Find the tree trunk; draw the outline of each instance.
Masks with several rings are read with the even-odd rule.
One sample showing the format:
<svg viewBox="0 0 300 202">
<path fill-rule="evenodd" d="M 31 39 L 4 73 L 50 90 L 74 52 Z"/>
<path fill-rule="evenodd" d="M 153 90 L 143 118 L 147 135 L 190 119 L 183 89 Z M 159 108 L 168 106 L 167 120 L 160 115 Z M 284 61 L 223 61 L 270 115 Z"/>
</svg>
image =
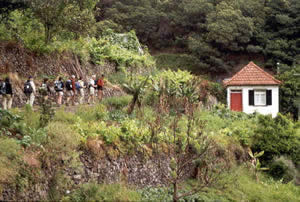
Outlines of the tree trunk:
<svg viewBox="0 0 300 202">
<path fill-rule="evenodd" d="M 51 39 L 51 30 L 50 32 L 51 28 L 50 25 L 46 24 L 45 25 L 45 43 L 46 45 L 49 44 L 49 43 Z"/>
<path fill-rule="evenodd" d="M 133 99 L 128 109 L 128 113 L 129 115 L 132 114 L 133 111 L 138 98 L 138 96 L 134 95 Z"/>
<path fill-rule="evenodd" d="M 177 193 L 177 182 L 174 182 L 173 185 L 174 192 L 173 193 L 173 202 L 178 202 Z"/>
</svg>

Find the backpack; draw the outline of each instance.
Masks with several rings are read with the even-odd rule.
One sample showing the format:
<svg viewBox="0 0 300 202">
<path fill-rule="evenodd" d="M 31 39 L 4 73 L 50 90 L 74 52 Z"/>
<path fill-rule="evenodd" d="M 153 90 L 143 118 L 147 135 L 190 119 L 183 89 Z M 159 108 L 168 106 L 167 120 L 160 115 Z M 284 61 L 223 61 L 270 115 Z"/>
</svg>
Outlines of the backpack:
<svg viewBox="0 0 300 202">
<path fill-rule="evenodd" d="M 42 90 L 48 91 L 47 90 L 47 84 L 43 83 L 40 88 Z"/>
<path fill-rule="evenodd" d="M 0 84 L 0 95 L 5 95 L 6 93 L 6 84 L 7 83 L 3 82 L 1 83 Z"/>
<path fill-rule="evenodd" d="M 82 87 L 79 82 L 76 82 L 75 84 L 75 88 L 78 90 L 80 90 Z"/>
<path fill-rule="evenodd" d="M 66 83 L 66 89 L 70 91 L 71 89 L 72 91 L 72 81 L 71 80 L 67 80 Z"/>
<path fill-rule="evenodd" d="M 98 79 L 97 84 L 97 86 L 102 87 L 104 86 L 104 81 L 102 79 Z"/>
<path fill-rule="evenodd" d="M 47 95 L 48 87 L 47 89 L 47 84 L 43 83 L 39 89 L 39 93 L 43 95 Z"/>
<path fill-rule="evenodd" d="M 24 85 L 24 92 L 25 94 L 29 94 L 33 93 L 33 89 L 31 84 L 28 80 Z"/>
<path fill-rule="evenodd" d="M 54 88 L 56 92 L 63 91 L 63 88 L 62 81 L 55 81 L 55 87 Z"/>
</svg>

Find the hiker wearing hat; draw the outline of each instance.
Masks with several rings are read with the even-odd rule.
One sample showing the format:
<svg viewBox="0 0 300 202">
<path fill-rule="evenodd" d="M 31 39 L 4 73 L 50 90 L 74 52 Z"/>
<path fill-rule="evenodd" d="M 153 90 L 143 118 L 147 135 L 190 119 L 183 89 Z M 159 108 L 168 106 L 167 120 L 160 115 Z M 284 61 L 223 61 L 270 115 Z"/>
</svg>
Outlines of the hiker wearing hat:
<svg viewBox="0 0 300 202">
<path fill-rule="evenodd" d="M 33 78 L 31 75 L 25 83 L 24 86 L 24 92 L 27 97 L 27 100 L 26 104 L 28 104 L 32 107 L 34 103 L 36 91 L 36 87 L 34 83 Z"/>
</svg>

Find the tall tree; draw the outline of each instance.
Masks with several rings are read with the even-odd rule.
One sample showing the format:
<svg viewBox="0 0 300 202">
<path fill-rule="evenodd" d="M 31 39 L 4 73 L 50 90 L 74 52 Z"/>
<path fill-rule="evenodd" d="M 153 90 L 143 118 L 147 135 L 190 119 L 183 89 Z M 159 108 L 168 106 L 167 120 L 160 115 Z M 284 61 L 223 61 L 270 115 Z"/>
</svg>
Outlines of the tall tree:
<svg viewBox="0 0 300 202">
<path fill-rule="evenodd" d="M 84 1 L 74 0 L 46 0 L 48 1 L 40 0 L 29 0 L 30 6 L 36 18 L 38 18 L 44 26 L 45 30 L 45 43 L 48 44 L 56 33 L 63 29 L 75 33 L 76 35 L 85 33 L 89 31 L 90 26 L 93 22 L 94 18 L 92 11 L 96 3 L 95 0 Z"/>
<path fill-rule="evenodd" d="M 40 0 L 30 0 L 30 7 L 32 10 L 34 14 L 41 22 L 44 26 L 45 30 L 45 43 L 48 44 L 52 38 L 55 33 L 58 32 L 62 23 L 61 19 L 63 19 L 65 9 L 70 2 L 72 0 L 46 0 L 48 1 Z"/>
<path fill-rule="evenodd" d="M 23 9 L 27 7 L 25 0 L 1 0 L 0 3 L 0 22 L 8 17 L 9 13 L 17 9 Z"/>
</svg>

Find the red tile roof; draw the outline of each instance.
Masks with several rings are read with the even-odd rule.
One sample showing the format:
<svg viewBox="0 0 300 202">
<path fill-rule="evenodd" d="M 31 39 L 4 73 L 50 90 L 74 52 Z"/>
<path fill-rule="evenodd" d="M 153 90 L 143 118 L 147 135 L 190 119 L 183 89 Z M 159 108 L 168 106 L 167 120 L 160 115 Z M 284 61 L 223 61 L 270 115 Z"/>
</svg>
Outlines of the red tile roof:
<svg viewBox="0 0 300 202">
<path fill-rule="evenodd" d="M 266 72 L 251 61 L 248 65 L 243 68 L 231 78 L 227 80 L 224 80 L 225 87 L 226 86 L 232 86 L 251 85 L 278 85 L 282 82 L 273 77 L 273 76 Z"/>
</svg>

